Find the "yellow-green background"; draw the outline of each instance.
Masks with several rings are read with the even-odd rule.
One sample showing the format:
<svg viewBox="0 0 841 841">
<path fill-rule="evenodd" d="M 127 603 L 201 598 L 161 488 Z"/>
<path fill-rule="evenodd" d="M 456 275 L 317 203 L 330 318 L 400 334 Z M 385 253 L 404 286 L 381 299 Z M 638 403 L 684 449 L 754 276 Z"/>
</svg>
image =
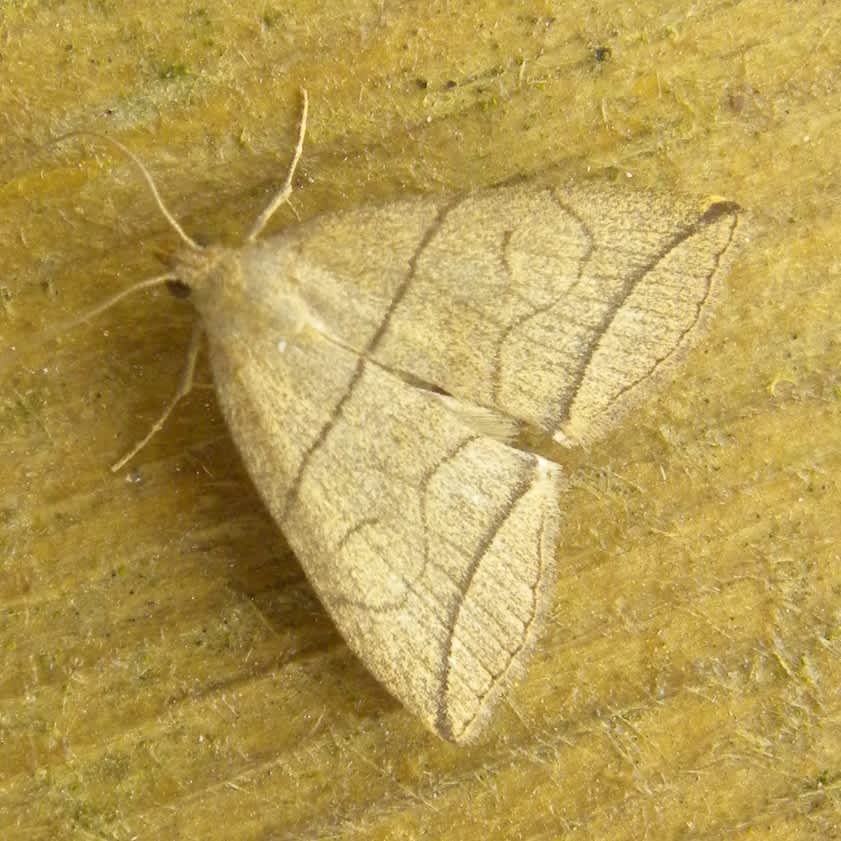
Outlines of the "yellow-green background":
<svg viewBox="0 0 841 841">
<path fill-rule="evenodd" d="M 841 272 L 841 8 L 835 0 L 340 2 L 21 0 L 0 5 L 0 457 L 0 838 L 11 841 L 223 839 L 828 839 L 841 836 Z M 589 453 L 570 453 L 555 610 L 530 668 L 478 745 L 456 749 L 429 734 L 379 687 L 345 648 L 243 473 L 202 368 L 202 383 L 130 469 L 115 477 L 107 468 L 148 426 L 173 389 L 189 333 L 190 307 L 161 292 L 141 295 L 58 341 L 24 354 L 23 340 L 161 268 L 154 255 L 175 243 L 135 171 L 91 141 L 44 145 L 65 131 L 96 130 L 120 139 L 145 160 L 187 230 L 206 238 L 236 239 L 282 177 L 291 151 L 301 84 L 311 92 L 311 121 L 294 204 L 300 216 L 404 193 L 470 188 L 553 166 L 572 179 L 600 178 L 737 201 L 754 213 L 754 233 L 736 265 L 709 333 L 670 386 Z M 295 221 L 287 208 L 273 227 Z"/>
</svg>

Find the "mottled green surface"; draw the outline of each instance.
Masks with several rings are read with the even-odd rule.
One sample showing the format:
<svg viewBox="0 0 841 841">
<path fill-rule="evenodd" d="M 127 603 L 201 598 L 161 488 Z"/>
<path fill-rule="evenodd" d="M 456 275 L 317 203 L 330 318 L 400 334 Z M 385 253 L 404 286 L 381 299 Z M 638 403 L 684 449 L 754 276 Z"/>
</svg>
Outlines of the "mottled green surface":
<svg viewBox="0 0 841 841">
<path fill-rule="evenodd" d="M 0 837 L 4 839 L 490 839 L 826 839 L 839 831 L 841 772 L 841 267 L 841 15 L 835 2 L 762 0 L 692 2 L 259 3 L 44 0 L 0 4 L 0 340 L 0 774 Z M 45 149 L 50 137 L 84 128 L 118 137 L 146 161 L 179 218 L 198 236 L 236 240 L 286 171 L 302 83 L 312 98 L 311 123 L 295 201 L 299 215 L 415 191 L 457 190 L 555 166 L 573 178 L 602 178 L 736 200 L 753 211 L 755 228 L 708 334 L 671 387 L 589 453 L 571 453 L 556 610 L 530 670 L 480 745 L 458 750 L 428 734 L 377 686 L 344 647 L 244 476 L 209 389 L 196 390 L 129 472 L 114 477 L 107 468 L 147 427 L 173 388 L 189 333 L 190 308 L 162 293 L 141 296 L 54 343 L 22 354 L 22 339 L 161 269 L 154 255 L 176 244 L 134 170 L 88 140 Z"/>
</svg>

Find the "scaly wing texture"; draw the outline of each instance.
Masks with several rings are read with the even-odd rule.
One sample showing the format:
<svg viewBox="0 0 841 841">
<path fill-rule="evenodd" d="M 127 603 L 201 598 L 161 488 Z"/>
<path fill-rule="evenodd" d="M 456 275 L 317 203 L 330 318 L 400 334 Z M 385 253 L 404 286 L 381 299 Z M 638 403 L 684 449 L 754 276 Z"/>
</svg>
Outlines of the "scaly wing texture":
<svg viewBox="0 0 841 841">
<path fill-rule="evenodd" d="M 588 184 L 564 189 L 528 183 L 483 191 L 449 202 L 419 199 L 323 216 L 278 237 L 296 251 L 301 269 L 295 276 L 301 294 L 323 318 L 330 332 L 387 366 L 433 384 L 452 394 L 534 424 L 566 444 L 589 442 L 601 435 L 671 370 L 696 337 L 717 283 L 729 265 L 740 219 L 739 207 L 726 201 L 703 206 L 667 195 Z"/>
<path fill-rule="evenodd" d="M 439 734 L 459 742 L 474 737 L 535 638 L 553 564 L 560 473 L 556 465 L 502 443 L 481 406 L 538 425 L 566 443 L 589 441 L 601 434 L 680 356 L 696 332 L 739 221 L 736 206 L 720 202 L 698 212 L 693 204 L 652 194 L 587 187 L 561 192 L 551 187 L 523 183 L 449 200 L 422 198 L 328 215 L 242 251 L 224 284 L 234 292 L 203 309 L 220 400 L 254 481 L 349 644 L 390 690 Z"/>
<path fill-rule="evenodd" d="M 523 660 L 537 633 L 553 576 L 560 476 L 558 466 L 474 431 L 437 395 L 418 389 L 308 328 L 280 343 L 276 329 L 268 322 L 246 333 L 228 319 L 223 328 L 208 318 L 212 363 L 222 406 L 251 476 L 329 612 L 354 651 L 395 696 L 443 737 L 462 743 L 474 737 Z"/>
</svg>

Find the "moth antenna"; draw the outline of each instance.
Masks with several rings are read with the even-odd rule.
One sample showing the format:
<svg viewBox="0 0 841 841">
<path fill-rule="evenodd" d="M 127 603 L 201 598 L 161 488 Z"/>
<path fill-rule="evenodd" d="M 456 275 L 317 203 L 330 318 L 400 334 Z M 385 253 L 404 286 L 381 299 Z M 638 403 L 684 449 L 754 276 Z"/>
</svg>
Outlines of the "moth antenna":
<svg viewBox="0 0 841 841">
<path fill-rule="evenodd" d="M 297 143 L 285 182 L 256 220 L 246 239 L 246 243 L 253 243 L 263 231 L 273 215 L 280 206 L 288 201 L 292 191 L 292 183 L 296 169 L 302 154 L 308 115 L 308 95 L 306 89 L 301 88 L 302 104 Z"/>
<path fill-rule="evenodd" d="M 20 349 L 24 353 L 30 352 L 51 340 L 94 318 L 134 293 L 145 289 L 163 285 L 168 282 L 177 280 L 177 275 L 167 273 L 140 281 L 106 299 L 88 311 L 84 312 L 39 333 L 30 340 L 25 342 Z M 4 364 L 0 360 L 0 376 L 11 363 Z"/>
<path fill-rule="evenodd" d="M 169 224 L 185 244 L 194 251 L 204 250 L 186 232 L 167 207 L 161 197 L 152 175 L 140 159 L 125 145 L 107 135 L 93 131 L 81 130 L 62 135 L 52 141 L 50 145 L 59 143 L 67 139 L 80 136 L 94 137 L 111 145 L 118 150 L 133 163 L 145 180 L 160 211 Z"/>
<path fill-rule="evenodd" d="M 168 282 L 178 280 L 177 276 L 171 273 L 167 273 L 140 281 L 109 297 L 94 307 L 46 331 L 46 339 L 54 338 L 88 321 L 106 311 L 127 297 L 139 291 L 163 285 Z"/>
</svg>

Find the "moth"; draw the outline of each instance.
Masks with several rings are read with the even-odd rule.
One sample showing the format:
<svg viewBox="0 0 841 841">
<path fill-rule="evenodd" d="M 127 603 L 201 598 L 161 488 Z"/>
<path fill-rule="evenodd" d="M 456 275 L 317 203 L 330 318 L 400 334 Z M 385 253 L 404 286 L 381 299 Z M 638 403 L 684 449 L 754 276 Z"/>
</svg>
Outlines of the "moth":
<svg viewBox="0 0 841 841">
<path fill-rule="evenodd" d="M 179 398 L 189 391 L 202 338 L 206 337 L 219 403 L 253 482 L 348 645 L 387 689 L 439 736 L 460 744 L 474 740 L 534 648 L 552 595 L 563 477 L 561 467 L 523 446 L 517 437 L 525 428 L 567 446 L 591 445 L 669 374 L 698 336 L 719 283 L 729 264 L 742 215 L 736 203 L 718 200 L 701 207 L 689 200 L 589 183 L 565 188 L 527 181 L 451 197 L 420 196 L 320 216 L 261 240 L 260 236 L 276 209 L 288 200 L 303 145 L 308 103 L 305 94 L 297 147 L 284 185 L 254 224 L 242 247 L 198 246 L 162 204 L 151 177 L 144 172 L 159 205 L 183 242 L 170 273 L 140 283 L 96 309 L 97 313 L 134 289 L 165 283 L 176 293 L 189 295 L 199 315 L 178 390 L 151 431 L 117 467 L 134 455 L 161 426 Z"/>
</svg>

